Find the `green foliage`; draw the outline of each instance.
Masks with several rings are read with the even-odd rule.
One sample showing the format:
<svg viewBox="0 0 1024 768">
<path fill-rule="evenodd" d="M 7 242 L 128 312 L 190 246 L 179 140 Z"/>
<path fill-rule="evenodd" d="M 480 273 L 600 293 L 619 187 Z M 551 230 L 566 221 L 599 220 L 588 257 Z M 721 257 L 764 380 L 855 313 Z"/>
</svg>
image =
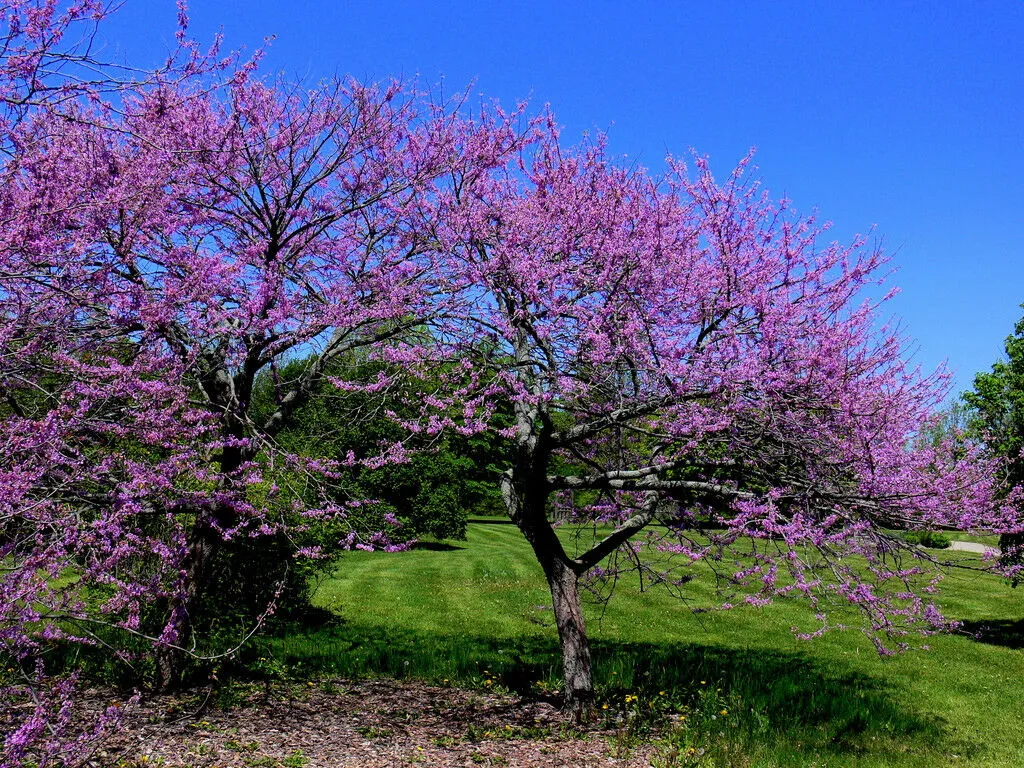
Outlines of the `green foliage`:
<svg viewBox="0 0 1024 768">
<path fill-rule="evenodd" d="M 909 543 L 932 549 L 946 549 L 950 547 L 951 543 L 950 537 L 942 533 L 935 531 L 924 530 L 922 531 L 908 531 L 903 534 L 903 538 Z"/>
<path fill-rule="evenodd" d="M 294 414 L 290 426 L 275 436 L 280 448 L 291 454 L 346 462 L 350 452 L 358 459 L 372 458 L 390 443 L 405 438 L 411 456 L 407 462 L 368 470 L 356 464 L 339 472 L 329 485 L 319 479 L 315 483 L 287 462 L 266 462 L 260 470 L 265 482 L 248 489 L 251 504 L 266 511 L 269 524 L 285 522 L 289 535 L 239 536 L 219 547 L 209 567 L 208 584 L 195 599 L 190 616 L 200 655 L 237 646 L 259 625 L 265 630 L 295 621 L 309 611 L 309 593 L 350 530 L 391 532 L 393 539 L 465 539 L 468 511 L 490 512 L 501 505 L 492 479 L 497 455 L 489 436 L 453 436 L 420 445 L 383 413 L 384 409 L 398 409 L 418 391 L 431 389 L 436 382 L 402 378 L 384 394 L 368 392 L 358 384 L 376 381 L 384 366 L 354 358 L 335 361 L 327 375 L 357 385 L 350 388 L 323 381 Z M 295 360 L 258 378 L 252 396 L 252 416 L 258 424 L 269 417 L 278 406 L 278 393 L 306 374 L 311 358 Z M 312 510 L 328 502 L 340 504 L 355 500 L 371 502 L 347 510 L 346 518 L 301 518 L 292 510 L 295 501 Z M 128 668 L 116 662 L 95 671 L 104 679 L 125 683 L 150 677 L 153 669 L 142 663 Z M 168 611 L 167 601 L 154 601 L 142 619 L 148 634 L 159 634 Z M 204 680 L 214 663 L 193 660 L 186 671 L 186 679 Z M 320 560 L 295 557 L 296 547 L 318 548 L 329 556 Z M 397 518 L 402 526 L 395 531 L 389 519 Z"/>
<path fill-rule="evenodd" d="M 1024 478 L 1024 465 L 1021 461 L 1021 453 L 1024 446 L 1024 319 L 1016 324 L 1013 334 L 1006 339 L 1005 346 L 1006 359 L 995 362 L 990 372 L 979 373 L 975 378 L 974 390 L 964 393 L 963 400 L 974 410 L 976 427 L 987 444 L 998 455 L 1006 457 L 1010 460 L 1008 482 L 1012 485 L 1019 485 Z"/>
<path fill-rule="evenodd" d="M 402 375 L 380 363 L 356 359 L 344 359 L 333 362 L 327 373 L 334 379 L 354 383 L 375 381 L 381 373 L 396 379 L 382 394 L 338 387 L 328 381 L 321 382 L 315 395 L 295 413 L 292 425 L 277 438 L 284 449 L 298 454 L 344 461 L 350 453 L 358 460 L 372 458 L 392 442 L 402 440 L 412 457 L 404 464 L 388 464 L 377 469 L 351 468 L 334 490 L 336 500 L 371 499 L 379 502 L 375 514 L 392 513 L 403 523 L 399 535 L 406 538 L 464 539 L 468 514 L 492 514 L 501 509 L 495 478 L 501 464 L 498 446 L 491 434 L 466 436 L 450 433 L 440 438 L 407 434 L 383 411 L 388 410 L 401 417 L 413 419 L 420 394 L 438 389 L 439 382 Z M 270 413 L 276 389 L 301 376 L 311 359 L 300 359 L 259 378 L 253 395 L 255 411 Z"/>
<path fill-rule="evenodd" d="M 993 453 L 1007 460 L 1005 484 L 1006 489 L 1021 487 L 1024 483 L 1024 384 L 1024 318 L 1015 325 L 1014 332 L 1005 341 L 1005 359 L 995 362 L 990 372 L 979 373 L 975 378 L 974 389 L 963 394 L 963 400 L 973 411 L 973 427 Z M 1000 538 L 1001 562 L 1004 566 L 1024 565 L 1024 534 L 1005 534 Z"/>
</svg>

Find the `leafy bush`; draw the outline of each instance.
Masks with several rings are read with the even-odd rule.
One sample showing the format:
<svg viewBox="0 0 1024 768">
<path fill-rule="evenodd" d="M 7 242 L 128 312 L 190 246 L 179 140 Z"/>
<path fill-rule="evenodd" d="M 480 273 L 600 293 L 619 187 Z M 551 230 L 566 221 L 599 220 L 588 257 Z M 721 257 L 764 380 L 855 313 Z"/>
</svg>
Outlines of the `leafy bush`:
<svg viewBox="0 0 1024 768">
<path fill-rule="evenodd" d="M 904 534 L 903 538 L 909 543 L 932 549 L 945 549 L 950 547 L 951 543 L 951 539 L 945 534 L 935 531 L 926 531 L 909 531 Z"/>
</svg>

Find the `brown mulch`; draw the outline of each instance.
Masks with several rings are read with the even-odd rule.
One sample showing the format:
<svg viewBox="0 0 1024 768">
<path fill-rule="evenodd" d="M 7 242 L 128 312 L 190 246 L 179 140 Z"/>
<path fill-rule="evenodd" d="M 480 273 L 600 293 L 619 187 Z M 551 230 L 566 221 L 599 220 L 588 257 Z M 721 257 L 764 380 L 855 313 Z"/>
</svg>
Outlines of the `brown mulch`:
<svg viewBox="0 0 1024 768">
<path fill-rule="evenodd" d="M 225 766 L 244 768 L 311 768 L 407 766 L 500 766 L 515 767 L 576 766 L 646 767 L 657 750 L 651 745 L 635 745 L 627 751 L 621 732 L 593 727 L 583 729 L 572 727 L 551 703 L 514 696 L 387 680 L 336 681 L 264 690 L 256 687 L 239 693 L 230 709 L 213 706 L 213 698 L 152 696 L 129 708 L 119 729 L 106 737 L 89 764 L 96 766 L 116 765 L 209 768 Z"/>
</svg>

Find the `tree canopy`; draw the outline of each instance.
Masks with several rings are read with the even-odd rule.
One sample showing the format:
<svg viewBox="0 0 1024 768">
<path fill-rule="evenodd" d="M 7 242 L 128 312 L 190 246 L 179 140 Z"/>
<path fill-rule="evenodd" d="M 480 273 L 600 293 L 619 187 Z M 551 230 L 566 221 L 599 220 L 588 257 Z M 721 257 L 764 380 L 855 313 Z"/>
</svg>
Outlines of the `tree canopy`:
<svg viewBox="0 0 1024 768">
<path fill-rule="evenodd" d="M 59 16 L 50 2 L 6 4 L 5 117 L 0 278 L 4 457 L 0 461 L 0 517 L 3 521 L 0 643 L 23 679 L 4 689 L 9 697 L 35 696 L 37 713 L 22 719 L 7 743 L 5 759 L 16 765 L 62 707 L 67 686 L 48 683 L 40 655 L 51 642 L 109 642 L 109 630 L 149 639 L 157 650 L 157 685 L 167 688 L 180 682 L 185 654 L 203 646 L 195 624 L 218 562 L 250 541 L 328 518 L 338 526 L 338 545 L 395 548 L 389 515 L 371 528 L 364 524 L 363 500 L 332 491 L 349 457 L 312 457 L 282 450 L 277 439 L 324 379 L 327 366 L 340 357 L 402 337 L 440 308 L 434 269 L 434 203 L 452 173 L 468 178 L 521 145 L 518 116 L 485 107 L 473 114 L 458 100 L 441 102 L 401 84 L 365 85 L 349 80 L 306 86 L 257 78 L 252 64 L 206 59 L 180 33 L 184 53 L 163 70 L 128 81 L 75 46 L 59 49 L 60 36 L 78 22 L 101 19 L 107 8 L 86 2 Z M 258 375 L 297 352 L 306 355 L 302 371 L 274 390 L 271 406 L 259 415 L 251 407 Z M 395 440 L 362 459 L 369 468 L 407 459 L 403 443 Z M 291 492 L 280 479 L 300 478 L 302 493 Z M 98 80 L 80 81 L 77 65 L 91 69 Z"/>
<path fill-rule="evenodd" d="M 438 233 L 456 300 L 432 323 L 450 356 L 488 383 L 468 399 L 464 418 L 438 417 L 463 430 L 487 429 L 477 415 L 494 395 L 512 404 L 515 425 L 499 431 L 506 444 L 501 489 L 508 513 L 532 545 L 551 588 L 565 660 L 566 695 L 570 708 L 583 714 L 594 694 L 577 580 L 615 575 L 603 561 L 657 522 L 661 548 L 688 565 L 708 561 L 733 585 L 747 586 L 746 601 L 761 605 L 778 595 L 803 594 L 820 622 L 813 635 L 829 627 L 826 605 L 837 598 L 860 607 L 881 650 L 910 631 L 932 631 L 943 624 L 934 604 L 918 596 L 923 558 L 892 541 L 889 529 L 912 527 L 992 528 L 1007 524 L 1008 510 L 993 503 L 990 469 L 977 446 L 914 443 L 944 395 L 941 377 L 922 377 L 902 360 L 903 340 L 876 321 L 875 305 L 861 293 L 876 280 L 885 257 L 861 241 L 846 247 L 826 240 L 826 229 L 769 199 L 742 163 L 724 183 L 716 183 L 704 158 L 695 157 L 693 170 L 672 159 L 665 179 L 615 164 L 599 141 L 568 151 L 550 125 L 535 153 L 493 171 L 468 195 L 453 187 Z M 610 526 L 589 548 L 570 556 L 551 524 L 550 508 L 568 508 L 573 521 Z"/>
</svg>

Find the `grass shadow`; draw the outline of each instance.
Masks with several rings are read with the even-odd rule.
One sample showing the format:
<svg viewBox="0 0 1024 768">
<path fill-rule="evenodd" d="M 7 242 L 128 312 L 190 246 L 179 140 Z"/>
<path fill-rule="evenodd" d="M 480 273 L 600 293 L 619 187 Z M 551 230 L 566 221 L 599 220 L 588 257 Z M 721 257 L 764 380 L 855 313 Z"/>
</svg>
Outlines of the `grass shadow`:
<svg viewBox="0 0 1024 768">
<path fill-rule="evenodd" d="M 943 743 L 943 722 L 906 709 L 891 693 L 886 681 L 852 671 L 838 671 L 799 654 L 761 649 L 747 650 L 700 644 L 653 644 L 594 640 L 595 681 L 601 701 L 620 707 L 628 694 L 646 701 L 672 702 L 674 706 L 693 707 L 705 692 L 713 691 L 732 702 L 751 729 L 756 720 L 766 743 L 785 742 L 834 754 L 902 750 L 910 741 L 928 750 Z M 537 697 L 560 686 L 560 651 L 554 638 L 496 638 L 423 633 L 408 630 L 357 625 L 340 621 L 317 630 L 298 628 L 279 637 L 263 639 L 249 651 L 254 654 L 272 654 L 297 676 L 334 675 L 345 677 L 379 676 L 420 679 L 479 687 L 497 683 L 520 694 Z"/>
<path fill-rule="evenodd" d="M 425 541 L 416 541 L 410 547 L 411 550 L 422 550 L 440 552 L 445 552 L 463 550 L 467 548 L 465 545 L 457 545 L 447 542 Z"/>
<path fill-rule="evenodd" d="M 962 622 L 958 632 L 982 643 L 1014 649 L 1024 648 L 1024 619 L 1013 620 L 1001 619 L 982 619 L 984 620 L 966 621 Z"/>
</svg>

